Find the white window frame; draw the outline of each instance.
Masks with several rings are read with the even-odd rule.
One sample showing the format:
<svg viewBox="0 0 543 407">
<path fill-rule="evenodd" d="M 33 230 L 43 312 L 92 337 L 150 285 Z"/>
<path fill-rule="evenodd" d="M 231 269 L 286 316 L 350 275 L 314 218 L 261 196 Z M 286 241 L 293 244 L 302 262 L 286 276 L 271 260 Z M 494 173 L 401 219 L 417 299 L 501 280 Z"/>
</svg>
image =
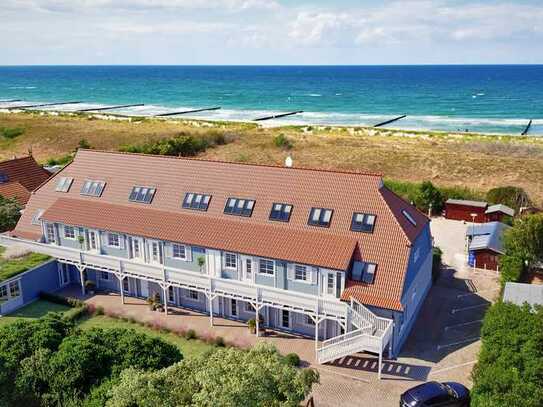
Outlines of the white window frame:
<svg viewBox="0 0 543 407">
<path fill-rule="evenodd" d="M 100 280 L 105 281 L 110 281 L 110 273 L 105 271 L 101 271 L 99 276 Z M 108 277 L 103 277 L 106 276 Z"/>
<path fill-rule="evenodd" d="M 187 246 L 183 245 L 184 244 L 173 243 L 172 246 L 172 258 L 177 259 L 183 260 L 187 260 Z M 180 255 L 176 255 L 176 247 L 179 251 L 182 247 L 182 256 Z M 181 251 L 180 253 L 177 254 L 181 254 Z"/>
<path fill-rule="evenodd" d="M 238 301 L 234 298 L 230 298 L 230 313 L 232 317 L 239 317 Z"/>
<path fill-rule="evenodd" d="M 294 264 L 294 280 L 297 281 L 307 283 L 311 283 L 311 276 L 312 270 L 309 270 L 307 266 L 298 264 Z M 303 268 L 304 278 L 298 278 L 298 274 L 297 273 L 299 268 Z"/>
<path fill-rule="evenodd" d="M 75 240 L 77 236 L 76 232 L 76 228 L 73 226 L 67 225 L 63 225 L 63 234 L 65 239 L 74 240 Z M 73 238 L 72 236 L 68 236 L 68 232 L 69 230 L 73 231 Z"/>
<path fill-rule="evenodd" d="M 274 260 L 265 258 L 259 258 L 258 265 L 258 273 L 264 275 L 271 276 L 275 276 L 276 270 L 276 265 Z M 262 266 L 262 262 L 271 262 L 272 264 L 272 273 L 265 272 L 261 271 L 263 270 Z"/>
<path fill-rule="evenodd" d="M 231 270 L 237 270 L 238 266 L 238 258 L 237 254 L 230 252 L 225 252 L 224 255 L 224 268 Z M 232 255 L 234 260 L 234 264 L 232 267 L 231 263 L 233 262 L 229 262 L 228 258 L 231 257 Z"/>
<path fill-rule="evenodd" d="M 31 224 L 34 225 L 38 226 L 41 225 L 41 218 L 43 214 L 45 211 L 42 209 L 38 209 L 34 214 L 31 221 Z"/>
<path fill-rule="evenodd" d="M 89 229 L 87 231 L 87 246 L 89 251 L 99 253 L 100 251 L 100 235 L 98 231 Z M 93 239 L 91 239 L 91 236 L 95 237 L 94 238 L 94 246 L 96 247 L 92 247 Z"/>
<path fill-rule="evenodd" d="M 162 249 L 160 241 L 156 240 L 149 240 L 148 242 L 149 256 L 149 262 L 153 264 L 162 264 Z M 156 246 L 157 250 L 157 254 L 155 255 L 159 258 L 157 258 L 155 256 L 154 250 Z"/>
<path fill-rule="evenodd" d="M 9 299 L 9 294 L 8 285 L 6 284 L 2 285 L 0 285 L 0 303 L 1 305 L 2 301 L 7 302 Z"/>
<path fill-rule="evenodd" d="M 177 295 L 176 294 L 176 290 L 174 286 L 169 286 L 168 289 L 167 295 L 168 299 L 168 302 L 171 303 L 175 304 Z"/>
<path fill-rule="evenodd" d="M 64 287 L 70 283 L 70 277 L 68 268 L 68 265 L 64 263 L 58 263 L 58 272 L 59 282 L 60 286 Z"/>
<path fill-rule="evenodd" d="M 8 286 L 8 290 L 9 296 L 11 299 L 20 297 L 22 294 L 21 289 L 20 280 L 17 280 L 9 282 Z M 14 293 L 16 290 L 15 294 Z M 15 290 L 14 289 L 15 286 Z"/>
<path fill-rule="evenodd" d="M 71 186 L 73 182 L 73 178 L 71 177 L 61 177 L 58 181 L 56 186 L 55 189 L 56 192 L 61 192 L 65 193 L 69 192 Z"/>
<path fill-rule="evenodd" d="M 256 311 L 251 303 L 246 301 L 245 303 L 244 301 L 244 311 L 248 313 L 253 313 Z"/>
<path fill-rule="evenodd" d="M 57 240 L 56 235 L 56 228 L 54 224 L 52 223 L 47 223 L 46 226 L 46 233 L 47 241 L 50 243 L 56 243 Z"/>
<path fill-rule="evenodd" d="M 121 238 L 120 234 L 111 232 L 107 232 L 106 239 L 108 248 L 109 247 L 120 249 L 121 247 Z M 111 237 L 115 236 L 116 236 L 117 240 L 117 244 L 112 244 L 112 243 Z"/>
<path fill-rule="evenodd" d="M 315 322 L 310 316 L 306 314 L 302 314 L 303 316 L 303 324 L 308 327 L 315 328 Z"/>
<path fill-rule="evenodd" d="M 292 328 L 292 312 L 288 311 L 290 310 L 280 309 L 280 322 L 281 328 L 289 330 L 293 329 Z M 284 324 L 284 320 L 283 315 L 284 317 L 284 312 L 287 312 L 288 314 L 288 326 L 285 326 Z"/>
</svg>

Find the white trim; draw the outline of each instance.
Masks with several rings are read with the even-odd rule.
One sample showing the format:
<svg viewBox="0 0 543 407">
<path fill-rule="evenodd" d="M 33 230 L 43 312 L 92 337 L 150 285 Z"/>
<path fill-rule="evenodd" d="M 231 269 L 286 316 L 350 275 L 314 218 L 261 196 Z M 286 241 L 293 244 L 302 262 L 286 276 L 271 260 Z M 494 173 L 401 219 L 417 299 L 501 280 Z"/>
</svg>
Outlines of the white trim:
<svg viewBox="0 0 543 407">
<path fill-rule="evenodd" d="M 224 252 L 223 259 L 223 267 L 228 270 L 238 270 L 239 262 L 239 257 L 237 253 L 231 252 Z M 232 255 L 234 256 L 236 265 L 234 267 L 230 266 L 227 265 L 227 261 L 226 259 L 228 255 Z"/>
<path fill-rule="evenodd" d="M 258 258 L 258 274 L 260 274 L 268 276 L 275 276 L 276 274 L 276 261 L 268 258 Z M 271 261 L 273 266 L 273 268 L 272 273 L 262 272 L 261 265 L 261 261 Z"/>
<path fill-rule="evenodd" d="M 72 240 L 76 240 L 77 236 L 76 227 L 68 225 L 63 225 L 63 238 L 65 239 Z M 73 237 L 71 237 L 67 236 L 67 227 L 69 231 L 70 227 L 73 231 Z"/>
<path fill-rule="evenodd" d="M 111 232 L 106 232 L 105 238 L 106 242 L 106 246 L 112 248 L 121 249 L 121 236 L 119 233 Z M 112 245 L 110 242 L 110 236 L 117 236 L 118 244 L 119 245 Z"/>
</svg>

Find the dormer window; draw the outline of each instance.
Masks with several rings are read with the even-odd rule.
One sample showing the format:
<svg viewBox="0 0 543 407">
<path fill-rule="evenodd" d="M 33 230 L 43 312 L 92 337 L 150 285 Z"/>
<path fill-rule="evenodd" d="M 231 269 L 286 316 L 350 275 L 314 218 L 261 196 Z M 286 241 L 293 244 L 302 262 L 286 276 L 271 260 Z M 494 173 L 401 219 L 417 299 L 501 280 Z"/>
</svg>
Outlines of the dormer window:
<svg viewBox="0 0 543 407">
<path fill-rule="evenodd" d="M 100 197 L 104 189 L 106 184 L 104 181 L 92 180 L 86 180 L 83 185 L 80 191 L 81 196 L 82 195 L 89 196 Z"/>
<path fill-rule="evenodd" d="M 129 200 L 132 202 L 136 202 L 150 204 L 152 201 L 156 192 L 156 188 L 152 187 L 142 186 L 134 186 L 129 196 Z"/>
<path fill-rule="evenodd" d="M 375 277 L 376 270 L 377 266 L 375 263 L 362 262 L 356 261 L 353 266 L 352 273 L 352 279 L 356 281 L 360 281 L 369 284 L 373 284 Z"/>
<path fill-rule="evenodd" d="M 211 197 L 211 195 L 200 194 L 189 192 L 185 194 L 182 206 L 183 208 L 196 210 L 207 211 Z"/>
<path fill-rule="evenodd" d="M 372 233 L 374 228 L 376 217 L 375 215 L 362 213 L 354 213 L 353 216 L 351 226 L 351 230 L 357 232 L 361 232 Z"/>
<path fill-rule="evenodd" d="M 285 222 L 289 222 L 290 217 L 292 210 L 292 205 L 288 204 L 280 203 L 274 203 L 271 210 L 269 219 L 272 220 Z"/>
<path fill-rule="evenodd" d="M 7 183 L 9 181 L 9 177 L 5 172 L 1 171 L 0 172 L 0 184 L 5 183 Z"/>
<path fill-rule="evenodd" d="M 323 227 L 329 227 L 331 222 L 331 218 L 333 213 L 333 209 L 319 208 L 312 208 L 310 212 L 308 223 L 309 225 Z"/>
<path fill-rule="evenodd" d="M 56 187 L 56 192 L 62 192 L 67 193 L 69 190 L 73 182 L 73 178 L 69 177 L 61 177 L 58 181 Z"/>
<path fill-rule="evenodd" d="M 237 198 L 228 198 L 225 206 L 224 213 L 227 214 L 247 217 L 251 216 L 255 204 L 254 200 L 243 199 Z"/>
</svg>

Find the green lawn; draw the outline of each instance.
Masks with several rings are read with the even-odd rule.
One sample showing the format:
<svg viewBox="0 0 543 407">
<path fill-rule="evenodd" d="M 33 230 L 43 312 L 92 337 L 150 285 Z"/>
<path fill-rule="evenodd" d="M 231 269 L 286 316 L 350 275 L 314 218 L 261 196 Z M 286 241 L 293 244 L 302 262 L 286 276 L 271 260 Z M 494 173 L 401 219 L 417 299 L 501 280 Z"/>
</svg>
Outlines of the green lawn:
<svg viewBox="0 0 543 407">
<path fill-rule="evenodd" d="M 38 300 L 22 308 L 7 316 L 0 317 L 0 327 L 19 320 L 25 320 L 36 319 L 45 315 L 49 312 L 64 312 L 70 309 L 70 307 L 53 303 L 43 300 Z"/>
<path fill-rule="evenodd" d="M 6 249 L 0 245 L 0 282 L 6 280 L 30 269 L 50 259 L 50 257 L 46 255 L 35 253 L 30 253 L 18 258 L 8 260 L 2 257 L 5 250 Z"/>
<path fill-rule="evenodd" d="M 214 346 L 206 343 L 200 340 L 188 340 L 182 337 L 172 333 L 162 333 L 141 325 L 101 315 L 102 316 L 93 316 L 83 320 L 78 326 L 83 329 L 100 328 L 121 328 L 134 329 L 137 331 L 153 336 L 159 337 L 166 341 L 175 345 L 180 349 L 185 358 L 188 358 L 200 355 L 209 350 L 214 349 Z"/>
</svg>

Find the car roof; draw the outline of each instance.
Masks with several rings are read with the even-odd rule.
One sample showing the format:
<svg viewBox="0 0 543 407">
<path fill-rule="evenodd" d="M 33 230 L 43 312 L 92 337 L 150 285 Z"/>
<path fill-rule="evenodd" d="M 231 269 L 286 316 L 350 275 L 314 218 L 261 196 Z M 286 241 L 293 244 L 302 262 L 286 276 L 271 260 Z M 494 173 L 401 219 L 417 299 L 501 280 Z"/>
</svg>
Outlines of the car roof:
<svg viewBox="0 0 543 407">
<path fill-rule="evenodd" d="M 443 385 L 437 382 L 433 381 L 431 382 L 427 382 L 412 388 L 407 391 L 410 396 L 419 401 L 425 401 L 437 396 L 448 393 L 447 392 Z"/>
</svg>

